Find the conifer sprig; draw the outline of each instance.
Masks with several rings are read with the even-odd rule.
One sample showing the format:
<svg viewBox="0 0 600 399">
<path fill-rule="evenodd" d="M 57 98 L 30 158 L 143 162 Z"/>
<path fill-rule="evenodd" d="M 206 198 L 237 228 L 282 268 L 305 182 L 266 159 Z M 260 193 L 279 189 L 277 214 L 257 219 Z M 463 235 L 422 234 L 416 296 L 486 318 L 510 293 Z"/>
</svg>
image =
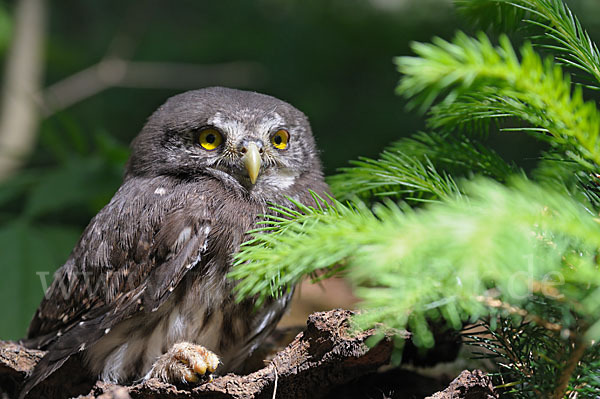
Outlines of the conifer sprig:
<svg viewBox="0 0 600 399">
<path fill-rule="evenodd" d="M 395 198 L 413 202 L 425 202 L 452 198 L 461 194 L 456 182 L 444 172 L 438 172 L 432 162 L 425 156 L 420 160 L 399 151 L 386 151 L 382 153 L 380 158 L 376 160 L 361 158 L 357 161 L 350 161 L 352 167 L 340 169 L 341 173 L 328 179 L 332 190 L 340 200 L 351 200 L 355 196 L 365 198 L 376 197 Z"/>
<path fill-rule="evenodd" d="M 332 191 L 339 201 L 352 200 L 355 196 L 363 199 L 376 198 L 388 198 L 401 199 L 412 203 L 434 201 L 454 198 L 462 195 L 460 189 L 453 178 L 458 177 L 469 177 L 479 173 L 504 182 L 510 175 L 522 173 L 519 168 L 506 162 L 494 152 L 470 137 L 431 133 L 419 133 L 392 144 L 377 159 L 361 158 L 357 161 L 350 161 L 351 167 L 341 168 L 338 174 L 327 179 Z M 442 172 L 437 171 L 440 167 Z"/>
<path fill-rule="evenodd" d="M 533 292 L 528 292 L 533 286 L 542 287 L 544 282 L 556 288 L 555 297 L 564 295 L 564 304 L 593 324 L 598 322 L 600 313 L 600 278 L 595 260 L 595 248 L 600 248 L 600 224 L 582 206 L 571 199 L 528 182 L 521 182 L 511 189 L 486 180 L 478 180 L 468 184 L 469 201 L 460 198 L 433 205 L 416 212 L 389 203 L 375 207 L 374 213 L 364 207 L 349 207 L 335 201 L 332 206 L 323 202 L 317 207 L 300 206 L 300 212 L 296 213 L 286 208 L 277 207 L 283 216 L 291 217 L 294 222 L 272 216 L 266 226 L 272 234 L 259 234 L 236 256 L 237 264 L 231 276 L 241 280 L 237 292 L 243 296 L 257 295 L 264 299 L 299 281 L 304 276 L 343 261 L 348 276 L 358 287 L 356 292 L 363 300 L 363 306 L 371 310 L 360 317 L 361 326 L 366 327 L 381 322 L 390 327 L 401 329 L 410 326 L 417 343 L 427 347 L 433 343 L 425 318 L 436 312 L 457 328 L 464 319 L 487 315 L 495 310 L 478 301 L 477 297 L 489 295 L 492 287 L 496 295 L 511 304 L 526 304 Z M 564 286 L 554 285 L 549 276 L 560 273 Z M 578 290 L 583 284 L 596 289 Z"/>
<path fill-rule="evenodd" d="M 564 159 L 560 154 L 546 153 L 531 174 L 536 180 L 555 188 L 563 191 L 565 195 L 568 195 L 584 203 L 589 203 L 593 208 L 589 210 L 596 213 L 600 212 L 600 174 L 586 170 L 582 170 L 579 164 L 573 161 Z"/>
<path fill-rule="evenodd" d="M 463 331 L 464 341 L 473 348 L 475 358 L 492 360 L 499 367 L 491 374 L 496 381 L 495 388 L 504 397 L 517 398 L 564 397 L 560 391 L 557 396 L 551 395 L 555 388 L 557 377 L 561 375 L 569 361 L 571 352 L 565 349 L 575 344 L 560 336 L 561 331 L 553 331 L 526 320 L 516 323 L 509 318 L 501 317 L 493 329 L 486 323 L 476 323 Z M 572 397 L 595 398 L 600 390 L 599 365 L 600 344 L 595 344 L 588 348 L 573 373 L 579 376 L 575 381 L 562 387 Z"/>
<path fill-rule="evenodd" d="M 528 122 L 554 146 L 564 149 L 566 154 L 593 171 L 600 162 L 600 114 L 593 102 L 584 102 L 581 89 L 576 87 L 572 94 L 570 79 L 548 58 L 544 63 L 529 44 L 521 48 L 522 60 L 518 59 L 506 36 L 500 37 L 500 47 L 495 47 L 483 33 L 476 40 L 460 32 L 451 43 L 438 38 L 431 44 L 415 43 L 413 48 L 418 57 L 400 57 L 396 59 L 399 70 L 403 75 L 398 91 L 405 96 L 411 98 L 413 106 L 418 104 L 424 109 L 429 108 L 435 99 L 442 98 L 441 103 L 432 110 L 431 124 L 433 128 L 447 127 L 454 128 L 469 120 L 515 117 Z"/>
<path fill-rule="evenodd" d="M 503 28 L 514 29 L 523 20 L 542 29 L 546 37 L 551 40 L 554 44 L 540 44 L 546 48 L 559 53 L 557 59 L 563 63 L 588 73 L 595 82 L 595 89 L 600 82 L 600 52 L 578 20 L 565 3 L 560 0 L 456 0 L 456 4 L 465 13 L 475 20 L 479 26 L 489 26 L 490 22 L 502 22 Z"/>
</svg>

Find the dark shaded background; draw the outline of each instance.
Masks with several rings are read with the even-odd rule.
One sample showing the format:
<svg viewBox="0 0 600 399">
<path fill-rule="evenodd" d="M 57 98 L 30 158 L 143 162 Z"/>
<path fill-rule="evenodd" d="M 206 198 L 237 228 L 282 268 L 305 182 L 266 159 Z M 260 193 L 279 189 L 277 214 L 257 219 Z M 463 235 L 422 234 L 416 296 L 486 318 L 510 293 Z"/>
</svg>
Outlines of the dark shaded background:
<svg viewBox="0 0 600 399">
<path fill-rule="evenodd" d="M 109 88 L 42 119 L 34 150 L 21 170 L 0 184 L 0 339 L 14 339 L 22 336 L 43 293 L 40 275 L 49 283 L 52 272 L 62 264 L 88 221 L 110 198 L 119 185 L 128 145 L 152 111 L 172 95 L 190 89 L 213 85 L 226 85 L 264 92 L 288 101 L 308 115 L 321 150 L 326 174 L 330 174 L 357 156 L 376 156 L 389 142 L 424 128 L 423 117 L 405 110 L 405 102 L 393 93 L 399 77 L 392 62 L 394 56 L 409 54 L 410 41 L 428 41 L 435 35 L 450 38 L 457 29 L 469 30 L 448 0 L 327 0 L 185 1 L 55 0 L 48 2 L 48 26 L 45 39 L 44 82 L 46 89 L 112 55 L 127 60 L 176 64 L 161 64 L 165 72 L 159 79 L 128 82 L 126 87 Z M 498 140 L 499 150 L 506 156 L 526 165 L 538 149 L 523 137 Z M 0 58 L 6 62 L 16 1 L 0 1 Z M 593 37 L 598 37 L 597 1 L 570 2 Z"/>
</svg>

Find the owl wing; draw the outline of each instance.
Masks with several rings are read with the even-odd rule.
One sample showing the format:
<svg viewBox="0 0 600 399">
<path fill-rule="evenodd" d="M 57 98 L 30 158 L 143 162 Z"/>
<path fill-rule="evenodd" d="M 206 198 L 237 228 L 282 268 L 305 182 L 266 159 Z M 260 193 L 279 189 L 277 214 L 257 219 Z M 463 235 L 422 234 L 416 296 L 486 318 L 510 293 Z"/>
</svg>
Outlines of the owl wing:
<svg viewBox="0 0 600 399">
<path fill-rule="evenodd" d="M 32 321 L 28 333 L 28 339 L 22 342 L 27 346 L 48 349 L 47 353 L 36 367 L 21 394 L 22 398 L 32 388 L 61 366 L 71 355 L 84 350 L 100 338 L 119 322 L 139 312 L 153 312 L 166 300 L 187 273 L 200 263 L 206 251 L 211 224 L 209 207 L 205 195 L 197 189 L 198 185 L 169 184 L 156 178 L 149 182 L 140 182 L 132 179 L 124 183 L 109 204 L 90 222 L 65 265 L 55 273 L 55 278 Z"/>
</svg>

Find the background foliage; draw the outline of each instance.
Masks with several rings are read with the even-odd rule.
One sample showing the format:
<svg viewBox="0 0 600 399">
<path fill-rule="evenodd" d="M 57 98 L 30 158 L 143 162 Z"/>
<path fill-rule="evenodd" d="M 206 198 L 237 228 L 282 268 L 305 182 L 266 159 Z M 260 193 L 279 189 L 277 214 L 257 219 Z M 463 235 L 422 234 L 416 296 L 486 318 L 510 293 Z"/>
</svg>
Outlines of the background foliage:
<svg viewBox="0 0 600 399">
<path fill-rule="evenodd" d="M 51 1 L 46 41 L 45 82 L 48 86 L 99 61 L 111 46 L 125 46 L 128 58 L 139 61 L 163 61 L 205 64 L 232 61 L 250 61 L 259 66 L 260 78 L 244 86 L 288 100 L 309 115 L 328 175 L 359 156 L 375 158 L 389 142 L 407 136 L 425 127 L 417 113 L 403 111 L 406 102 L 393 93 L 399 77 L 392 60 L 409 52 L 410 41 L 428 42 L 433 35 L 450 39 L 458 27 L 469 32 L 469 24 L 462 27 L 451 3 L 440 0 L 416 1 L 317 0 L 196 2 L 86 1 Z M 140 129 L 146 117 L 167 98 L 187 88 L 112 88 L 42 120 L 37 147 L 21 172 L 0 185 L 0 338 L 21 338 L 43 292 L 38 273 L 51 273 L 64 262 L 85 224 L 110 198 L 120 183 L 121 169 L 127 157 L 127 144 Z M 457 158 L 456 147 L 469 148 L 460 141 L 454 143 L 445 136 L 415 136 L 390 148 L 380 157 L 393 165 L 402 157 L 409 162 L 408 174 L 396 188 L 372 181 L 366 186 L 363 173 L 372 174 L 372 168 L 381 168 L 385 178 L 385 161 L 376 165 L 365 159 L 343 179 L 330 181 L 342 192 L 362 194 L 354 188 L 388 194 L 392 192 L 410 202 L 433 201 L 443 198 L 459 201 L 464 192 L 449 175 L 469 177 L 472 170 L 481 170 L 502 182 L 510 175 L 531 169 L 544 146 L 523 135 L 491 134 L 481 138 L 509 162 L 497 162 L 495 152 L 478 158 L 459 151 L 465 157 Z M 600 38 L 600 24 L 594 17 L 600 7 L 594 0 L 571 2 L 592 38 Z M 11 33 L 13 1 L 0 2 L 0 57 L 6 58 Z M 450 174 L 439 173 L 429 161 L 435 157 Z M 209 75 L 202 85 L 219 84 L 220 79 Z M 518 31 L 510 38 L 517 48 L 521 35 Z M 433 175 L 440 183 L 427 187 Z M 484 24 L 493 27 L 494 14 Z M 587 98 L 598 98 L 596 93 L 587 93 Z M 389 206 L 380 212 L 395 212 Z"/>
</svg>

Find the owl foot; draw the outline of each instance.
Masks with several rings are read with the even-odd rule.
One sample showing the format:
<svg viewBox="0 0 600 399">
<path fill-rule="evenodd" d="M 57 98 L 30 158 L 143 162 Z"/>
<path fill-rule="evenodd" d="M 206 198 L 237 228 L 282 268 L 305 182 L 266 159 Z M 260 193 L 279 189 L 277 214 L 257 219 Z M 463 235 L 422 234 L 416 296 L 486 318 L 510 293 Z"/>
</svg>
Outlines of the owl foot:
<svg viewBox="0 0 600 399">
<path fill-rule="evenodd" d="M 206 377 L 212 379 L 211 375 L 216 369 L 220 362 L 218 356 L 202 346 L 186 342 L 175 343 L 168 352 L 159 357 L 148 374 L 146 375 L 146 379 L 151 378 L 157 378 L 164 382 L 174 384 L 184 383 L 186 384 L 199 382 Z"/>
</svg>

